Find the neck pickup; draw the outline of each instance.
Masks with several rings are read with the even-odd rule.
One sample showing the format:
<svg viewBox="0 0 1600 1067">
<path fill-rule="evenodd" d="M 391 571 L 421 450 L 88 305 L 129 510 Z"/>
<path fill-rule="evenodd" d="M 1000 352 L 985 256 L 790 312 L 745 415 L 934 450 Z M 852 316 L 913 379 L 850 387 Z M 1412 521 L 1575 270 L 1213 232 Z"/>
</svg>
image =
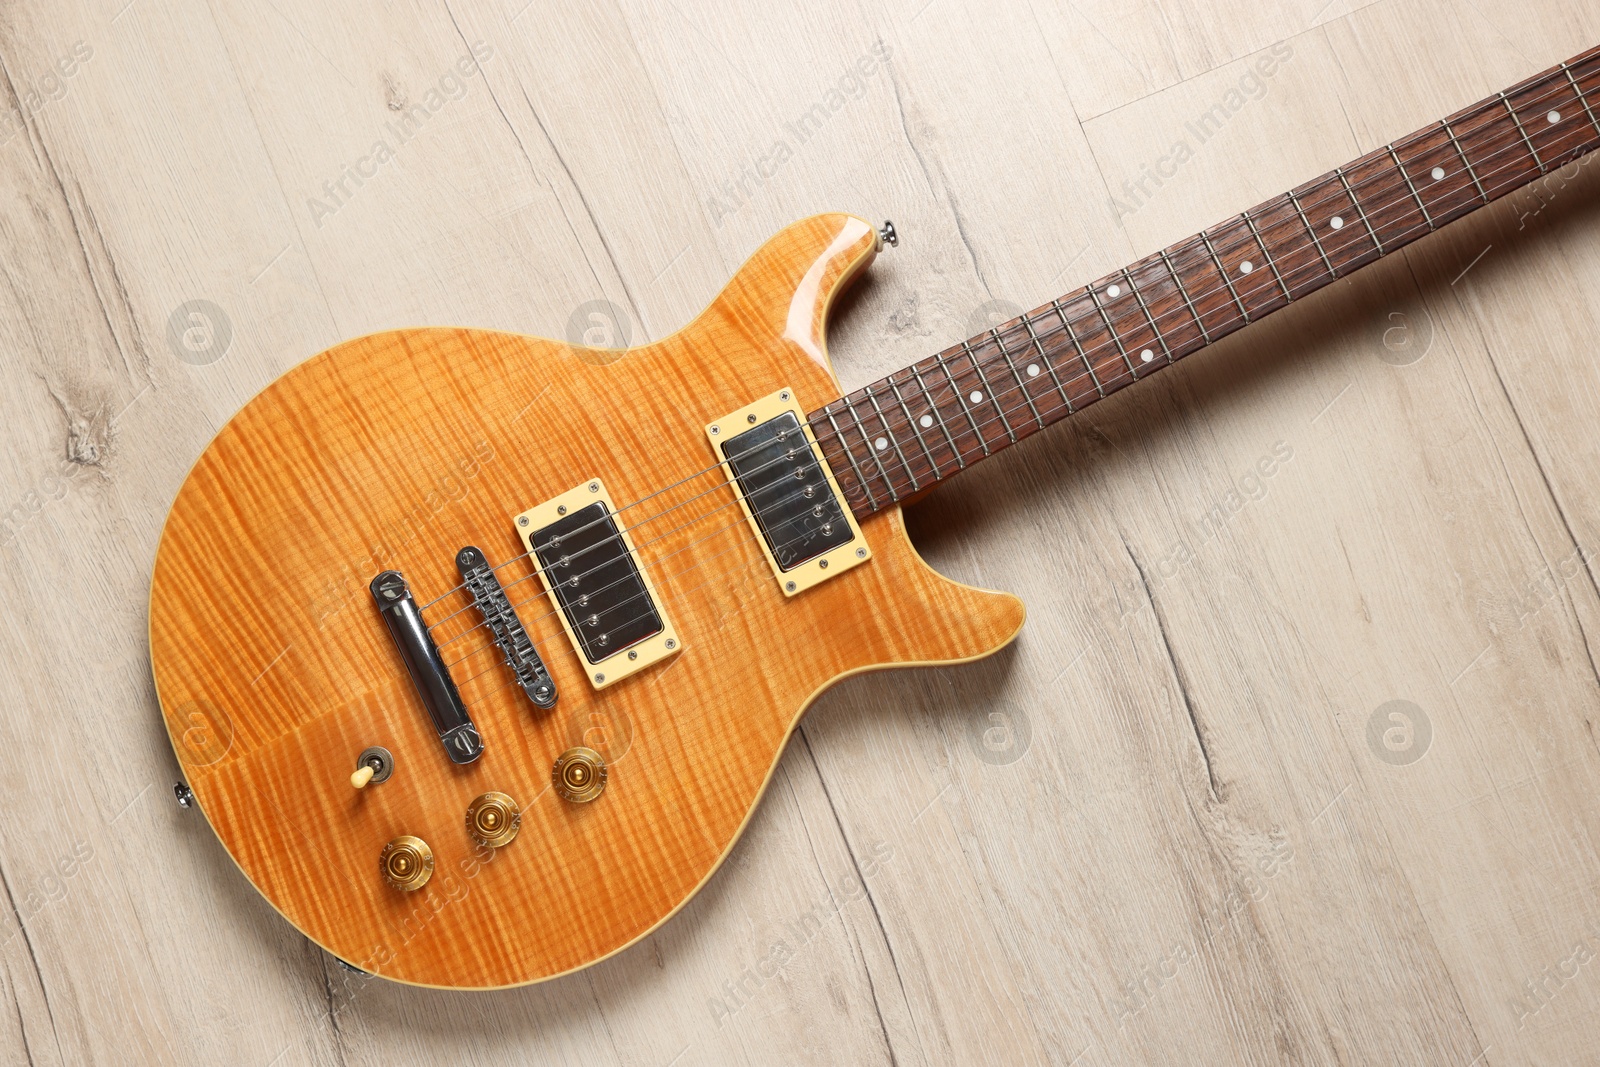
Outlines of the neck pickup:
<svg viewBox="0 0 1600 1067">
<path fill-rule="evenodd" d="M 791 389 L 785 388 L 717 420 L 706 428 L 707 435 L 783 593 L 790 597 L 867 560 L 871 553 L 831 471 L 816 450 L 816 443 Z"/>
</svg>

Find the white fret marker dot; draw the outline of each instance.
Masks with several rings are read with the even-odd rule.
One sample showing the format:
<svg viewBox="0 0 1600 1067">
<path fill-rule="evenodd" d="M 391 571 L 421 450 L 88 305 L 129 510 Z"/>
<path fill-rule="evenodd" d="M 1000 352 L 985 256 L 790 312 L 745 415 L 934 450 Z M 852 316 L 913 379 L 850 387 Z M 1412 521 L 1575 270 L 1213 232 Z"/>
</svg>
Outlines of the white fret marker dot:
<svg viewBox="0 0 1600 1067">
<path fill-rule="evenodd" d="M 1557 124 L 1561 119 L 1561 112 L 1553 110 L 1546 115 L 1547 121 L 1551 124 Z"/>
<path fill-rule="evenodd" d="M 983 395 L 981 391 L 975 390 L 969 395 L 969 400 L 975 404 L 981 402 L 983 399 Z"/>
<path fill-rule="evenodd" d="M 1242 274 L 1249 274 L 1254 268 L 1252 262 L 1247 260 L 1241 262 L 1239 269 Z"/>
<path fill-rule="evenodd" d="M 1108 296 L 1114 298 L 1119 296 L 1121 291 L 1118 285 L 1112 284 L 1106 291 Z"/>
<path fill-rule="evenodd" d="M 934 421 L 933 416 L 924 414 L 919 421 L 920 425 L 924 428 L 928 428 L 932 426 Z"/>
<path fill-rule="evenodd" d="M 1446 171 L 1441 167 L 1434 167 L 1431 172 L 1431 176 L 1435 181 L 1442 180 L 1446 175 Z"/>
<path fill-rule="evenodd" d="M 1330 221 L 1331 227 L 1336 230 L 1342 228 L 1344 221 L 1341 216 L 1334 216 Z"/>
<path fill-rule="evenodd" d="M 1154 354 L 1152 350 L 1146 349 L 1141 352 L 1140 357 L 1142 362 L 1149 363 L 1154 359 Z"/>
<path fill-rule="evenodd" d="M 888 442 L 885 438 L 881 437 L 874 442 L 874 446 L 877 451 L 884 451 L 888 446 Z"/>
<path fill-rule="evenodd" d="M 1031 378 L 1037 377 L 1040 373 L 1040 367 L 1036 364 L 1029 364 L 1026 369 L 1027 375 Z"/>
</svg>

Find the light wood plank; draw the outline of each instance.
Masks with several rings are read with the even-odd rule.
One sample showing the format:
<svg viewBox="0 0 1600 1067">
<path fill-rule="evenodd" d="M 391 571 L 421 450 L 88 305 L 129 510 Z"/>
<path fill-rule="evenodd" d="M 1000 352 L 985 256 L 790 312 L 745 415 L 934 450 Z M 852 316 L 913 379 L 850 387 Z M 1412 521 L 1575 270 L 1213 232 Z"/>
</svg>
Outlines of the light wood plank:
<svg viewBox="0 0 1600 1067">
<path fill-rule="evenodd" d="M 1471 1062 L 1583 1062 L 1600 1007 L 1592 964 L 1551 981 L 1580 942 L 1597 948 L 1593 638 L 1600 616 L 1592 572 L 1570 562 L 1596 545 L 1596 280 L 1593 168 L 1560 191 L 1521 195 L 1175 372 L 943 488 L 908 516 L 919 546 L 945 574 L 1023 593 L 1030 621 L 1014 651 L 967 669 L 856 680 L 815 707 L 732 862 L 684 912 L 637 948 L 556 984 L 482 997 L 348 980 L 250 890 L 201 822 L 169 802 L 174 771 L 147 678 L 143 601 L 160 521 L 188 466 L 223 420 L 278 374 L 331 343 L 376 329 L 436 322 L 563 336 L 579 304 L 604 298 L 627 310 L 635 341 L 663 336 L 691 317 L 771 231 L 820 209 L 894 217 L 904 237 L 842 309 L 833 352 L 848 387 L 956 341 L 988 300 L 1029 306 L 1594 43 L 1600 28 L 1592 11 L 1538 0 L 1509 9 L 1408 0 L 1369 4 L 1000 6 L 977 16 L 946 0 L 772 12 L 760 5 L 310 5 L 17 5 L 0 34 L 0 58 L 17 93 L 83 40 L 95 54 L 0 152 L 4 199 L 0 503 L 21 521 L 1 553 L 0 678 L 7 687 L 0 865 L 13 906 L 3 946 L 6 1062 L 387 1062 L 472 1057 L 475 1061 L 796 1062 Z M 480 38 L 496 54 L 349 203 L 318 227 L 306 203 Z M 1109 201 L 1275 44 L 1294 56 L 1149 202 L 1121 216 Z M 877 845 L 891 852 L 813 942 L 729 1019 L 710 1004 L 826 893 L 843 894 Z M 169 314 L 198 296 L 224 307 L 234 338 L 223 360 L 195 367 L 165 341 Z M 1365 733 L 1374 710 L 1399 697 L 1427 711 L 1433 747 L 1409 767 L 1376 760 Z M 881 39 L 893 56 L 804 144 L 784 131 Z M 1295 453 L 1212 538 L 1194 525 L 1279 440 Z M 728 213 L 711 201 L 788 137 L 792 156 Z M 995 713 L 1031 736 L 1015 763 L 978 758 Z M 1434 343 L 1416 364 L 1386 364 L 1397 323 Z M 1232 911 L 1228 896 L 1276 856 L 1259 899 Z M 1527 981 L 1545 981 L 1548 1003 L 1519 1015 Z M 50 878 L 79 841 L 92 856 Z"/>
</svg>

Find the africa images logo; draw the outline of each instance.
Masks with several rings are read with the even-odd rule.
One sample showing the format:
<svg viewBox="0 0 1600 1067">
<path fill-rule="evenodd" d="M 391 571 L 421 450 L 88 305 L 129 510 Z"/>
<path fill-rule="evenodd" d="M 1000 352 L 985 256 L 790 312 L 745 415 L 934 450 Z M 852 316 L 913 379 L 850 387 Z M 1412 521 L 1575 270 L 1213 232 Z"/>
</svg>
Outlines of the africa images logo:
<svg viewBox="0 0 1600 1067">
<path fill-rule="evenodd" d="M 306 204 L 318 229 L 326 218 L 338 212 L 366 182 L 377 177 L 381 167 L 396 158 L 396 147 L 403 146 L 414 138 L 429 119 L 443 110 L 449 101 L 463 99 L 468 93 L 468 82 L 494 54 L 493 47 L 479 40 L 470 46 L 470 55 L 462 55 L 426 90 L 418 103 L 390 105 L 401 114 L 398 120 L 384 123 L 384 135 L 373 143 L 367 154 L 342 167 L 338 175 L 322 184 L 322 191 L 326 198 L 309 197 Z"/>
<path fill-rule="evenodd" d="M 707 211 L 716 227 L 748 204 L 759 189 L 767 184 L 796 154 L 799 148 L 816 136 L 830 120 L 850 103 L 866 95 L 873 75 L 888 64 L 892 55 L 891 45 L 878 39 L 853 63 L 847 66 L 837 80 L 809 107 L 794 119 L 783 124 L 784 134 L 776 139 L 768 150 L 755 158 L 753 168 L 747 161 L 706 198 Z"/>
<path fill-rule="evenodd" d="M 1151 163 L 1140 166 L 1138 175 L 1122 182 L 1123 199 L 1113 195 L 1112 206 L 1119 218 L 1134 213 L 1152 199 L 1155 191 L 1177 176 L 1181 168 L 1194 158 L 1198 150 L 1224 128 L 1250 101 L 1263 99 L 1267 93 L 1267 81 L 1276 75 L 1294 55 L 1292 45 L 1283 41 L 1257 57 L 1211 106 L 1184 124 L 1179 138 Z"/>
<path fill-rule="evenodd" d="M 18 134 L 27 128 L 27 117 L 37 114 L 50 104 L 65 97 L 68 91 L 67 80 L 72 78 L 94 55 L 93 47 L 79 39 L 46 70 L 31 82 L 21 81 L 13 87 L 13 99 L 16 105 L 7 112 L 0 112 L 0 146 L 8 143 Z"/>
</svg>

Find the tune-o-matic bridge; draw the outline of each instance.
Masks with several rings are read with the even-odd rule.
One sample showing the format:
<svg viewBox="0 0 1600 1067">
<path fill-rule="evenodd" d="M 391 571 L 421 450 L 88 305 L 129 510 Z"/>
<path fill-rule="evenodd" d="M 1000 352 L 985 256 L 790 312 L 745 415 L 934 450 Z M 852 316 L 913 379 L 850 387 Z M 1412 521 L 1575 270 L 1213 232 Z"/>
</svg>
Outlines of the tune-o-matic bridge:
<svg viewBox="0 0 1600 1067">
<path fill-rule="evenodd" d="M 539 708 L 548 709 L 557 702 L 556 688 L 544 664 L 482 551 L 474 546 L 466 546 L 457 553 L 456 562 L 464 583 L 473 597 L 476 608 L 493 634 L 494 639 L 527 696 Z"/>
<path fill-rule="evenodd" d="M 792 596 L 869 559 L 871 552 L 827 465 L 818 452 L 809 427 L 791 389 L 785 388 L 707 425 L 706 432 L 775 575 L 784 594 Z"/>
<path fill-rule="evenodd" d="M 555 600 L 565 630 L 594 689 L 605 688 L 681 650 L 680 641 L 662 609 L 661 600 L 628 535 L 626 522 L 620 523 L 604 486 L 597 477 L 516 517 L 517 524 L 545 586 Z"/>
</svg>

